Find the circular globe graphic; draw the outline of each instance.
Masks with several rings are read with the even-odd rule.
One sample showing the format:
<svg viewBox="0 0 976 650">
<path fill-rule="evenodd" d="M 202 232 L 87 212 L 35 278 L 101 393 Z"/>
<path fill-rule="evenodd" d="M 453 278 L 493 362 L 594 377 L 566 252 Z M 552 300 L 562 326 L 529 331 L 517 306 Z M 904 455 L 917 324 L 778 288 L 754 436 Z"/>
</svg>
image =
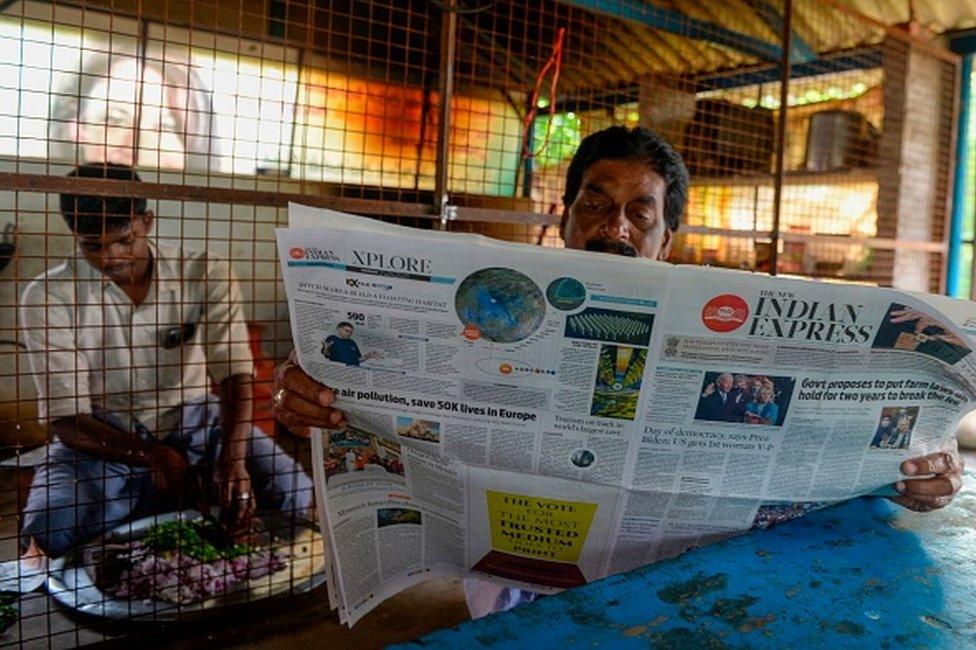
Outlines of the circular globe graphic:
<svg viewBox="0 0 976 650">
<path fill-rule="evenodd" d="M 511 343 L 525 339 L 537 330 L 541 324 L 545 313 L 545 300 L 541 290 L 528 276 L 508 268 L 493 267 L 476 271 L 462 281 L 455 296 L 456 313 L 465 326 L 476 327 L 484 338 L 499 343 Z"/>
<path fill-rule="evenodd" d="M 546 293 L 547 300 L 554 308 L 564 311 L 569 311 L 577 308 L 585 302 L 586 292 L 584 285 L 579 281 L 574 278 L 568 277 L 561 277 L 551 282 L 547 288 Z"/>
</svg>

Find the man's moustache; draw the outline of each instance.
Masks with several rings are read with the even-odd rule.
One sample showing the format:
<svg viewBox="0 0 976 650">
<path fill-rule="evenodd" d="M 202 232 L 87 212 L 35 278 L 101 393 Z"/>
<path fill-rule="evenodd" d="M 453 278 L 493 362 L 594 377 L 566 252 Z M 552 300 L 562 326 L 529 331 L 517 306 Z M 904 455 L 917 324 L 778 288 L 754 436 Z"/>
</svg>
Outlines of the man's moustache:
<svg viewBox="0 0 976 650">
<path fill-rule="evenodd" d="M 632 257 L 638 257 L 638 252 L 636 248 L 623 241 L 606 238 L 602 238 L 587 241 L 583 249 L 593 252 L 600 252 Z"/>
</svg>

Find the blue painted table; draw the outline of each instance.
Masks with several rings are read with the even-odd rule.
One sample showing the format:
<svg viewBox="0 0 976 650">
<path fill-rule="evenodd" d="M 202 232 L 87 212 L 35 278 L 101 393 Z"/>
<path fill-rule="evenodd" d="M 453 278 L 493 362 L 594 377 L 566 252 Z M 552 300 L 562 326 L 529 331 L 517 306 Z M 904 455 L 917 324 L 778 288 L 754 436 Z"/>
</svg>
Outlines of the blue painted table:
<svg viewBox="0 0 976 650">
<path fill-rule="evenodd" d="M 555 647 L 673 648 L 778 647 L 976 648 L 976 477 L 967 472 L 964 490 L 947 509 L 927 514 L 910 513 L 879 498 L 860 498 L 763 531 L 759 531 L 687 553 L 679 557 L 543 599 L 500 614 L 432 634 L 405 646 L 442 647 L 544 648 Z"/>
</svg>

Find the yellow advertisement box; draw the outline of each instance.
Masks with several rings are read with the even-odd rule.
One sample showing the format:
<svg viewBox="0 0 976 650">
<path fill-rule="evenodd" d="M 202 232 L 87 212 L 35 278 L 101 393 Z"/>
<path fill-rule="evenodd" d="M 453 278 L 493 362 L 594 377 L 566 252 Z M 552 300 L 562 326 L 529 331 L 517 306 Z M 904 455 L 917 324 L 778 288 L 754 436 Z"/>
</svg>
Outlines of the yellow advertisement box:
<svg viewBox="0 0 976 650">
<path fill-rule="evenodd" d="M 521 494 L 487 491 L 486 495 L 491 531 L 492 547 L 496 550 L 523 556 L 573 563 L 578 561 L 597 509 L 597 504 L 553 499 Z"/>
</svg>

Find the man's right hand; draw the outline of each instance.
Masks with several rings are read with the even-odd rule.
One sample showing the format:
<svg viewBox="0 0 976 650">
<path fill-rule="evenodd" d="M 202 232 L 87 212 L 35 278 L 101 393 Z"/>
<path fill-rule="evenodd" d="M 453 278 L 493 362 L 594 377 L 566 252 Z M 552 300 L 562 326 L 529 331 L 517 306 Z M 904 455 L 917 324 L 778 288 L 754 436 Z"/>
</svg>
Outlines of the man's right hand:
<svg viewBox="0 0 976 650">
<path fill-rule="evenodd" d="M 147 466 L 157 495 L 174 495 L 180 493 L 188 483 L 189 464 L 185 456 L 173 448 L 162 445 L 157 445 L 148 456 Z M 196 485 L 193 492 L 197 491 Z M 195 493 L 192 497 L 198 497 Z"/>
<path fill-rule="evenodd" d="M 309 436 L 309 427 L 331 429 L 342 428 L 346 423 L 345 413 L 331 406 L 335 401 L 335 394 L 332 389 L 314 380 L 301 369 L 297 362 L 296 354 L 293 350 L 288 358 L 275 369 L 272 395 L 273 409 L 276 419 L 295 434 Z"/>
</svg>

